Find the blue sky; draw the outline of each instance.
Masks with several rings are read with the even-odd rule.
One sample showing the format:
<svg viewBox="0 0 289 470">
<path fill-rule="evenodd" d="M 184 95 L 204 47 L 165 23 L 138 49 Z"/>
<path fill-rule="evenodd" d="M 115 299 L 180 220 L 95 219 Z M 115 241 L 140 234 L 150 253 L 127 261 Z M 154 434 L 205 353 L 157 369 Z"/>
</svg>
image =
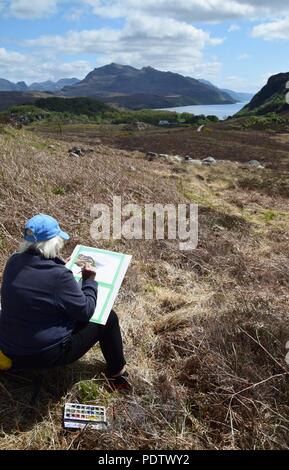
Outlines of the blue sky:
<svg viewBox="0 0 289 470">
<path fill-rule="evenodd" d="M 289 0 L 283 0 L 171 0 L 33 0 L 0 0 L 0 77 L 15 81 L 25 80 L 29 84 L 35 81 L 54 80 L 69 77 L 83 78 L 93 68 L 112 62 L 131 65 L 138 68 L 149 65 L 162 70 L 168 70 L 195 77 L 211 80 L 216 85 L 241 91 L 258 91 L 271 74 L 289 71 L 288 47 L 289 43 Z"/>
</svg>

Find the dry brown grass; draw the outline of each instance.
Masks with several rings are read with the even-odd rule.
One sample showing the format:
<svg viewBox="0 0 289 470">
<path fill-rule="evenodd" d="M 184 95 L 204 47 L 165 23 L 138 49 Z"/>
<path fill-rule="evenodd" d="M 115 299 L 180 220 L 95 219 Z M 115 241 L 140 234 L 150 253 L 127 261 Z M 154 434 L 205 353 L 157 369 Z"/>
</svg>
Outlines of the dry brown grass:
<svg viewBox="0 0 289 470">
<path fill-rule="evenodd" d="M 166 163 L 147 163 L 141 153 L 122 151 L 99 145 L 93 151 L 77 161 L 68 157 L 69 144 L 45 141 L 24 131 L 7 128 L 0 133 L 0 262 L 2 271 L 8 256 L 17 246 L 24 221 L 36 212 L 42 211 L 56 216 L 73 236 L 66 253 L 78 242 L 92 244 L 89 234 L 91 205 L 97 201 L 111 203 L 113 195 L 121 195 L 125 202 L 175 202 L 196 201 L 200 206 L 200 242 L 195 252 L 180 252 L 176 243 L 163 242 L 116 241 L 104 242 L 102 246 L 131 253 L 134 259 L 117 303 L 134 392 L 128 397 L 107 394 L 101 376 L 101 357 L 97 347 L 77 363 L 62 370 L 51 371 L 46 377 L 44 390 L 37 405 L 29 406 L 32 373 L 21 378 L 2 376 L 0 380 L 0 449 L 283 449 L 288 448 L 289 371 L 285 361 L 285 344 L 289 338 L 288 305 L 288 200 L 285 193 L 264 191 L 262 184 L 244 188 L 244 170 L 229 163 L 221 164 L 215 168 L 187 168 L 185 173 Z M 88 432 L 72 433 L 62 430 L 62 411 L 65 400 L 76 400 L 104 404 L 108 409 L 112 426 L 107 433 Z M 268 186 L 271 180 L 276 184 L 274 170 L 257 173 L 252 170 L 249 177 L 263 179 Z M 55 145 L 55 150 L 47 148 L 51 142 Z M 131 164 L 137 169 L 134 173 L 129 170 Z"/>
</svg>

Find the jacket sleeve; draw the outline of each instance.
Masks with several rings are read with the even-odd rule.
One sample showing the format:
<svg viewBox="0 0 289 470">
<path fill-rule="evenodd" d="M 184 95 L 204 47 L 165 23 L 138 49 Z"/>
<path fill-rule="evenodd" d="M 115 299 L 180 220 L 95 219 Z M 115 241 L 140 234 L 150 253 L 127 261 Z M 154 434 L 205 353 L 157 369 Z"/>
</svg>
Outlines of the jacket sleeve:
<svg viewBox="0 0 289 470">
<path fill-rule="evenodd" d="M 88 322 L 93 315 L 96 307 L 97 299 L 97 282 L 93 280 L 87 280 L 82 283 L 82 289 L 80 286 L 75 280 L 71 271 L 67 269 L 64 269 L 57 283 L 55 297 L 56 307 L 61 310 L 67 315 L 78 322 Z"/>
</svg>

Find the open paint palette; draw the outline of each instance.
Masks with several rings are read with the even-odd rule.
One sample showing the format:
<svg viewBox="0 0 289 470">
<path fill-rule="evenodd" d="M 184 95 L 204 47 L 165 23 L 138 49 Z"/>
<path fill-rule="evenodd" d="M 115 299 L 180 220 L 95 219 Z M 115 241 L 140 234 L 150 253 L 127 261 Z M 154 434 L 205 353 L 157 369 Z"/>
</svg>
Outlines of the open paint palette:
<svg viewBox="0 0 289 470">
<path fill-rule="evenodd" d="M 107 430 L 108 426 L 106 415 L 106 409 L 100 406 L 80 404 L 66 403 L 64 411 L 64 427 L 67 429 L 82 429 L 86 427 L 96 430 Z"/>
</svg>

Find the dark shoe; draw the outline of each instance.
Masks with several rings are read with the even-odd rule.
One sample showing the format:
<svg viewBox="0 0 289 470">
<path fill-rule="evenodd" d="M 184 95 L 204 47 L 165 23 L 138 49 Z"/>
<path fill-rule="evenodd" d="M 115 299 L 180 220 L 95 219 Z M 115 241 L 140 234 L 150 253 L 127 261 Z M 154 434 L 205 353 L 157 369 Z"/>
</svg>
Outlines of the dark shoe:
<svg viewBox="0 0 289 470">
<path fill-rule="evenodd" d="M 117 377 L 111 377 L 105 374 L 105 378 L 107 383 L 108 389 L 108 391 L 113 392 L 127 393 L 131 391 L 132 387 L 128 380 L 129 374 L 125 371 L 123 374 Z"/>
</svg>

